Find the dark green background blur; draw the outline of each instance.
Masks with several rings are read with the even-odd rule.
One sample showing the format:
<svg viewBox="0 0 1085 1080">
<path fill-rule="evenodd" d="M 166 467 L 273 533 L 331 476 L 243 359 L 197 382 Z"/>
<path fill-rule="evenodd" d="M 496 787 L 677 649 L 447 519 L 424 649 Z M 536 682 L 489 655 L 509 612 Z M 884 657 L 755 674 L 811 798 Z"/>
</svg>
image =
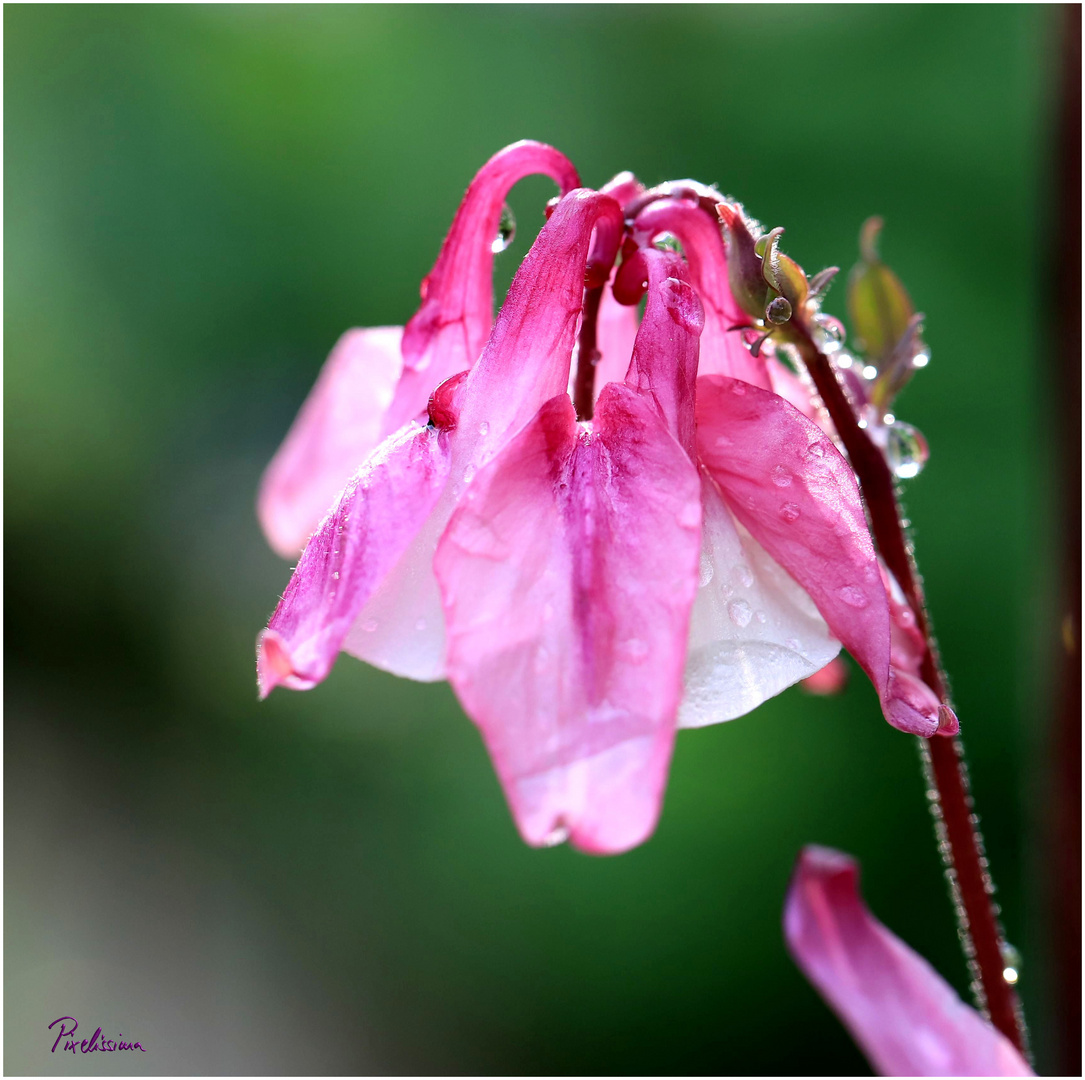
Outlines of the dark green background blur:
<svg viewBox="0 0 1085 1080">
<path fill-rule="evenodd" d="M 446 686 L 402 682 L 345 656 L 320 688 L 256 703 L 253 646 L 290 572 L 265 546 L 252 511 L 257 480 L 336 338 L 345 327 L 405 322 L 470 176 L 501 145 L 528 136 L 557 144 L 594 186 L 627 167 L 649 182 L 688 176 L 719 184 L 766 224 L 787 226 L 786 249 L 809 270 L 853 262 L 859 225 L 872 212 L 886 216 L 883 250 L 925 313 L 933 358 L 895 410 L 929 436 L 933 459 L 905 494 L 945 661 L 952 678 L 1008 934 L 1026 955 L 1021 985 L 1042 1067 L 1046 1047 L 1042 901 L 1034 843 L 1047 782 L 1039 769 L 1044 703 L 1038 640 L 1047 615 L 1050 465 L 1042 414 L 1041 257 L 1055 60 L 1054 11 L 1041 7 L 10 7 L 5 8 L 6 1072 L 843 1073 L 867 1071 L 862 1057 L 786 956 L 778 923 L 792 859 L 806 841 L 856 853 L 874 911 L 962 990 L 966 980 L 931 834 L 913 740 L 888 728 L 862 678 L 836 701 L 788 692 L 739 721 L 679 736 L 662 822 L 649 844 L 617 859 L 529 849 L 519 841 L 478 735 Z M 138 1061 L 51 1054 L 47 1023 L 64 1014 L 144 1042 Z M 502 291 L 540 223 L 550 183 L 534 178 L 513 192 L 521 236 L 496 269 Z M 840 287 L 826 307 L 843 315 Z"/>
</svg>

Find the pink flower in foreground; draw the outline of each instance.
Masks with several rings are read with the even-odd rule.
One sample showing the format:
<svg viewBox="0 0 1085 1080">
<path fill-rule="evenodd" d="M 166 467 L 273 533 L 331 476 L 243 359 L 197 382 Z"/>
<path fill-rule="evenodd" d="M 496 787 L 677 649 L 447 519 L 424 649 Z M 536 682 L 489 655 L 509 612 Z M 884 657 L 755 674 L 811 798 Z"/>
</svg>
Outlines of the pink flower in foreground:
<svg viewBox="0 0 1085 1080">
<path fill-rule="evenodd" d="M 963 1001 L 930 965 L 871 915 L 858 892 L 858 866 L 851 857 L 831 849 L 809 846 L 800 854 L 784 909 L 784 936 L 794 960 L 830 1005 L 880 1074 L 909 1076 L 1022 1076 L 1034 1074 L 1010 1041 Z"/>
<path fill-rule="evenodd" d="M 369 452 L 311 539 L 258 647 L 258 672 L 262 696 L 278 685 L 305 690 L 325 678 L 341 649 L 399 675 L 425 680 L 447 678 L 482 731 L 524 839 L 538 845 L 568 836 L 584 850 L 621 851 L 647 838 L 657 821 L 676 728 L 732 719 L 825 665 L 844 643 L 872 679 L 890 722 L 907 731 L 933 735 L 938 711 L 899 694 L 889 604 L 853 474 L 825 431 L 777 393 L 766 352 L 754 358 L 726 323 L 733 310 L 720 231 L 704 213 L 704 192 L 683 184 L 656 208 L 631 177 L 619 177 L 603 192 L 573 191 L 559 201 L 520 269 L 477 363 L 441 383 L 431 394 L 426 425 L 411 419 Z M 579 420 L 567 390 L 578 334 L 580 363 L 596 364 L 594 417 Z M 679 236 L 686 259 L 651 245 L 663 230 Z M 592 304 L 598 312 L 594 353 L 590 333 Z M 611 268 L 624 237 L 622 264 L 611 281 Z M 635 306 L 644 294 L 647 308 L 638 326 Z"/>
<path fill-rule="evenodd" d="M 518 181 L 536 172 L 550 176 L 565 194 L 580 184 L 575 169 L 561 153 L 540 143 L 523 141 L 504 148 L 482 167 L 466 192 L 433 269 L 422 283 L 422 305 L 407 325 L 348 330 L 340 337 L 294 424 L 265 472 L 258 499 L 258 515 L 272 547 L 285 558 L 297 555 L 334 500 L 372 449 L 406 423 L 423 416 L 430 394 L 442 381 L 470 367 L 480 354 L 493 322 L 492 262 L 505 196 Z"/>
</svg>

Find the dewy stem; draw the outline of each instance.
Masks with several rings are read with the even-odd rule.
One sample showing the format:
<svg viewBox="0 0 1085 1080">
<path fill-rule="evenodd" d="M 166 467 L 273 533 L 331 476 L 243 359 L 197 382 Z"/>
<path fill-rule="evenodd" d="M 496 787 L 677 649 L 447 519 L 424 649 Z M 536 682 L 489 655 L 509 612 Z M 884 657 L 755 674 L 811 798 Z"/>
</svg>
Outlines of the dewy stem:
<svg viewBox="0 0 1085 1080">
<path fill-rule="evenodd" d="M 577 366 L 574 387 L 573 402 L 578 420 L 590 420 L 593 415 L 595 371 L 600 355 L 597 345 L 597 320 L 604 287 L 586 286 L 584 296 L 581 325 L 578 338 Z"/>
<path fill-rule="evenodd" d="M 1025 1036 L 1018 996 L 1004 976 L 1003 941 L 991 895 L 993 888 L 979 834 L 960 739 L 936 735 L 923 742 L 929 751 L 930 774 L 938 793 L 934 809 L 940 840 L 948 845 L 947 872 L 956 906 L 966 958 L 974 974 L 973 992 L 993 1023 L 1020 1051 L 1025 1052 Z M 896 578 L 913 611 L 927 646 L 921 674 L 927 683 L 947 705 L 947 687 L 931 634 L 921 586 L 902 522 L 892 474 L 883 455 L 861 427 L 831 362 L 807 333 L 801 333 L 797 343 L 805 365 L 843 443 L 858 478 L 871 521 L 873 536 L 887 567 Z"/>
</svg>

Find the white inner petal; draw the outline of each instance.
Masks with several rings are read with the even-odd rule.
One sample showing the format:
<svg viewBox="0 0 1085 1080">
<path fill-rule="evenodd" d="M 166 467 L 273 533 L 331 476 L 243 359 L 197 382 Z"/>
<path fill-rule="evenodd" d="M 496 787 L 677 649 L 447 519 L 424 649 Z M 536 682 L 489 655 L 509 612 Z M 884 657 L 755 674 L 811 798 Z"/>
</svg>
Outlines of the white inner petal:
<svg viewBox="0 0 1085 1080">
<path fill-rule="evenodd" d="M 685 674 L 685 690 L 678 717 L 680 727 L 698 727 L 742 716 L 769 698 L 823 667 L 840 649 L 807 593 L 779 566 L 730 514 L 714 481 L 702 471 L 703 531 L 700 586 L 693 606 Z"/>
</svg>

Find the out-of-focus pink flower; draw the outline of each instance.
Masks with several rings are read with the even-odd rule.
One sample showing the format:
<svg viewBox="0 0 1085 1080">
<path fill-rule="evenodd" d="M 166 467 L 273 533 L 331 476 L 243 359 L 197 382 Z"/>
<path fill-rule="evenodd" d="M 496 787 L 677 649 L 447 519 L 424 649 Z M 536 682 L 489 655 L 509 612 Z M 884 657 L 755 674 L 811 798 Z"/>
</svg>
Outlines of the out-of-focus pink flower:
<svg viewBox="0 0 1085 1080">
<path fill-rule="evenodd" d="M 370 453 L 310 541 L 258 647 L 258 672 L 262 696 L 278 685 L 305 690 L 325 678 L 341 649 L 396 674 L 426 680 L 448 677 L 482 731 L 524 838 L 537 845 L 565 837 L 588 851 L 622 851 L 649 836 L 658 816 L 676 726 L 697 726 L 737 717 L 831 661 L 843 642 L 872 679 L 891 724 L 931 735 L 938 721 L 898 694 L 892 664 L 889 604 L 852 471 L 823 430 L 775 392 L 764 354 L 754 358 L 726 324 L 732 308 L 722 243 L 710 216 L 707 230 L 672 197 L 669 217 L 650 204 L 636 180 L 624 175 L 600 192 L 576 190 L 560 200 L 518 272 L 479 360 L 432 391 L 425 426 L 412 419 Z M 605 372 L 592 420 L 578 420 L 567 391 L 587 284 L 599 299 L 597 376 Z M 679 234 L 686 259 L 650 244 L 665 223 Z M 638 323 L 635 306 L 646 293 L 645 317 Z M 610 274 L 624 236 L 622 266 Z"/>
<path fill-rule="evenodd" d="M 840 657 L 836 657 L 818 671 L 801 681 L 800 687 L 808 693 L 817 696 L 831 696 L 841 693 L 847 684 L 848 676 L 848 670 L 846 665 Z"/>
<path fill-rule="evenodd" d="M 1010 1041 L 963 1001 L 930 965 L 871 915 L 858 892 L 858 866 L 852 858 L 837 851 L 810 845 L 799 856 L 784 908 L 784 934 L 791 956 L 843 1022 L 877 1071 L 883 1075 L 918 1076 L 1022 1076 L 1034 1074 Z"/>
<path fill-rule="evenodd" d="M 337 342 L 290 431 L 265 472 L 258 498 L 258 515 L 270 545 L 285 558 L 298 554 L 337 496 L 369 454 L 387 436 L 424 414 L 429 396 L 439 383 L 474 364 L 482 349 L 493 322 L 492 260 L 506 194 L 521 179 L 536 172 L 550 176 L 565 194 L 579 185 L 576 170 L 564 156 L 549 146 L 525 140 L 505 148 L 484 165 L 467 190 L 432 270 L 422 283 L 422 305 L 406 326 L 347 330 Z"/>
</svg>

